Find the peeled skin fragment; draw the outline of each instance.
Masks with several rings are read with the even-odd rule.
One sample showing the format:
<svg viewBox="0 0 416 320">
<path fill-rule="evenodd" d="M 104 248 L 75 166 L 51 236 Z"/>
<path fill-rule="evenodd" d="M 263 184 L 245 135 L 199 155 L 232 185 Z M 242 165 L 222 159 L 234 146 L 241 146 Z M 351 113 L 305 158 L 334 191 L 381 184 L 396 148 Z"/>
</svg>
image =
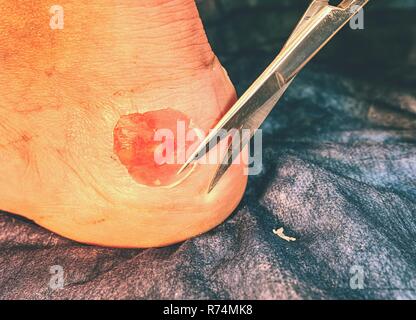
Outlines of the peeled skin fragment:
<svg viewBox="0 0 416 320">
<path fill-rule="evenodd" d="M 135 113 L 122 116 L 118 122 L 114 130 L 114 151 L 117 155 L 120 161 L 127 169 L 129 173 L 138 183 L 149 186 L 169 186 L 179 182 L 184 176 L 177 174 L 182 165 L 185 161 L 187 152 L 190 155 L 192 145 L 201 139 L 189 140 L 185 139 L 191 130 L 190 125 L 191 121 L 186 115 L 176 110 L 168 108 L 144 113 Z M 196 132 L 193 136 L 198 137 Z"/>
</svg>

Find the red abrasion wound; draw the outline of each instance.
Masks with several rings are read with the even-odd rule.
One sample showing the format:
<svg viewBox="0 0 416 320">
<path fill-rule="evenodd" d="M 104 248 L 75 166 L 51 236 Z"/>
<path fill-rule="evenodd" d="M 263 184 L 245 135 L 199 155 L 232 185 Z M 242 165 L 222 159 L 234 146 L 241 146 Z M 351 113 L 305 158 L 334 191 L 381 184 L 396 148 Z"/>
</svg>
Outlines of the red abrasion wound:
<svg viewBox="0 0 416 320">
<path fill-rule="evenodd" d="M 181 121 L 185 128 L 185 135 L 190 129 L 190 119 L 184 114 L 176 110 L 168 108 L 155 111 L 150 111 L 142 114 L 136 113 L 122 116 L 118 122 L 114 130 L 114 151 L 123 165 L 127 168 L 129 173 L 138 183 L 150 186 L 165 186 L 170 185 L 179 180 L 177 173 L 182 164 L 178 162 L 178 153 L 186 151 L 193 142 L 185 142 L 185 150 L 178 150 L 178 122 Z M 155 151 L 163 145 L 170 142 L 175 147 L 171 150 L 174 154 L 166 155 L 166 148 L 163 156 L 174 157 L 174 163 L 158 164 L 155 160 Z M 171 130 L 174 141 L 167 141 L 167 138 L 162 141 L 157 141 L 154 134 L 160 129 L 166 129 Z"/>
</svg>

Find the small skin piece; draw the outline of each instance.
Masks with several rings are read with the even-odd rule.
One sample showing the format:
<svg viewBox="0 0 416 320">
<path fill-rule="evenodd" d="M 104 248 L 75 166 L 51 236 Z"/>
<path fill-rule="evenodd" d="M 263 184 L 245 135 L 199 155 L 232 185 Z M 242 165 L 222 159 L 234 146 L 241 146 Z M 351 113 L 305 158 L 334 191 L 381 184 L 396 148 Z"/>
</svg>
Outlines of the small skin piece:
<svg viewBox="0 0 416 320">
<path fill-rule="evenodd" d="M 297 240 L 296 238 L 287 236 L 284 232 L 284 228 L 278 228 L 280 229 L 275 229 L 274 228 L 273 233 L 282 239 L 289 242 L 292 242 Z"/>
</svg>

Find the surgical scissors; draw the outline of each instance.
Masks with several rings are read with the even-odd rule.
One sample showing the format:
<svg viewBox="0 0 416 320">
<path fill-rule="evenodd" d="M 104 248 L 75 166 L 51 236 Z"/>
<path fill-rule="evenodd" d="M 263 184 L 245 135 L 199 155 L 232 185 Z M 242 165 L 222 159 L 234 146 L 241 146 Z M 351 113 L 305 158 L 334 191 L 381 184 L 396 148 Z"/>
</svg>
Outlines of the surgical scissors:
<svg viewBox="0 0 416 320">
<path fill-rule="evenodd" d="M 256 131 L 261 125 L 300 71 L 335 35 L 346 24 L 367 4 L 369 0 L 343 0 L 336 6 L 329 4 L 329 0 L 313 0 L 281 51 L 275 59 L 241 97 L 211 130 L 181 168 L 178 173 L 182 172 L 194 161 L 199 159 L 213 148 L 224 138 L 219 132 L 231 131 L 241 133 L 242 129 L 250 130 L 250 135 L 239 134 L 240 138 L 245 136 L 238 145 L 231 143 L 227 146 L 227 152 L 217 168 L 215 175 L 209 185 L 208 193 L 214 188 L 221 178 L 229 168 L 235 158 L 250 141 Z"/>
</svg>

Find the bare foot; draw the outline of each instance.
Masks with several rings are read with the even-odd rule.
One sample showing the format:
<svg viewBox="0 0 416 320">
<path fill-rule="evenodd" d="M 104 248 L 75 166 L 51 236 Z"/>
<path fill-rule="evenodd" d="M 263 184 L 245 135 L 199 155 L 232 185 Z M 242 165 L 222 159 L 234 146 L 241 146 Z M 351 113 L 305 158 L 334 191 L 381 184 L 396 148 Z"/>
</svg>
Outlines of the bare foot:
<svg viewBox="0 0 416 320">
<path fill-rule="evenodd" d="M 143 247 L 162 246 L 181 241 L 209 230 L 223 221 L 239 203 L 246 185 L 243 165 L 234 165 L 209 196 L 206 191 L 216 165 L 199 165 L 175 186 L 152 185 L 140 180 L 140 172 L 135 172 L 114 144 L 117 140 L 114 129 L 134 115 L 171 109 L 180 113 L 204 130 L 208 130 L 235 101 L 235 91 L 225 72 L 212 52 L 207 40 L 193 0 L 108 1 L 104 0 L 77 1 L 61 0 L 60 4 L 65 11 L 64 30 L 51 30 L 49 23 L 49 1 L 16 2 L 11 0 L 0 0 L 0 209 L 24 216 L 57 233 L 80 242 L 119 247 Z"/>
</svg>

